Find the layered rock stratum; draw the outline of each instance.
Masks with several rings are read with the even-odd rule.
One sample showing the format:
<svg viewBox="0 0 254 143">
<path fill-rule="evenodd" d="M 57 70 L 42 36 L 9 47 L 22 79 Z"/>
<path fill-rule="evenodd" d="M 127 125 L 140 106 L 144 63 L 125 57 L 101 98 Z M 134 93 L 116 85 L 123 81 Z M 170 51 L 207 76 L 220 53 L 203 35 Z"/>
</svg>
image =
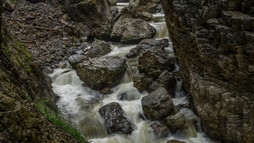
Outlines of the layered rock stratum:
<svg viewBox="0 0 254 143">
<path fill-rule="evenodd" d="M 175 53 L 179 62 L 185 87 L 193 102 L 197 113 L 201 119 L 203 130 L 212 138 L 226 142 L 242 142 L 249 143 L 254 142 L 254 61 L 254 1 L 250 0 L 226 0 L 222 1 L 190 0 L 162 0 L 162 4 L 165 12 L 167 25 L 174 47 Z"/>
</svg>

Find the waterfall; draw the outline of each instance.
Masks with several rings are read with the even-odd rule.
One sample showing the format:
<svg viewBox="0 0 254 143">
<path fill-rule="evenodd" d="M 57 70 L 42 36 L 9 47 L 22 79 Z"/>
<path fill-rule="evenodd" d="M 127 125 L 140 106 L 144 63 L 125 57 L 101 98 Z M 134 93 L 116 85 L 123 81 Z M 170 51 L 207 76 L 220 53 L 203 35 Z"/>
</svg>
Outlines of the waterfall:
<svg viewBox="0 0 254 143">
<path fill-rule="evenodd" d="M 178 98 L 185 96 L 185 93 L 182 87 L 182 79 L 180 79 L 176 78 L 176 86 L 175 93 L 175 97 Z"/>
</svg>

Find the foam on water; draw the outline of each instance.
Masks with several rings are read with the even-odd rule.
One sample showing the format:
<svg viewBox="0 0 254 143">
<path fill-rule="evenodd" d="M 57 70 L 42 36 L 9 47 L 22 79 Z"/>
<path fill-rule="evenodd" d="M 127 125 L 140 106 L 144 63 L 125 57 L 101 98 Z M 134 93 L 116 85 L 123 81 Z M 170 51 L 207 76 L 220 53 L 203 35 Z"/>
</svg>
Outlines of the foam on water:
<svg viewBox="0 0 254 143">
<path fill-rule="evenodd" d="M 113 88 L 112 87 L 113 93 L 109 95 L 101 95 L 96 91 L 84 86 L 82 81 L 79 78 L 75 70 L 71 70 L 67 65 L 67 68 L 61 68 L 55 69 L 53 73 L 49 75 L 52 77 L 53 82 L 52 86 L 55 93 L 60 97 L 57 103 L 58 106 L 63 115 L 83 131 L 86 137 L 90 141 L 94 143 L 156 143 L 164 143 L 172 139 L 176 139 L 191 143 L 203 143 L 210 142 L 204 135 L 202 132 L 197 132 L 196 128 L 189 122 L 192 120 L 199 120 L 198 118 L 190 109 L 186 108 L 181 109 L 181 111 L 188 120 L 188 129 L 181 130 L 169 137 L 164 139 L 160 139 L 156 138 L 150 126 L 151 121 L 145 121 L 139 118 L 142 113 L 142 108 L 141 101 L 142 97 L 149 95 L 145 92 L 140 94 L 137 89 L 133 85 L 132 80 L 127 80 L 137 73 L 128 74 L 125 80 L 119 85 Z M 106 130 L 103 119 L 99 114 L 99 109 L 103 106 L 113 102 L 118 102 L 126 113 L 130 120 L 132 120 L 135 124 L 136 128 L 131 135 L 123 135 L 117 134 L 109 136 L 106 135 Z M 115 45 L 112 52 L 105 56 L 110 56 L 115 55 L 122 56 L 128 53 L 134 46 L 130 46 L 120 47 Z M 182 97 L 172 99 L 175 105 L 188 104 L 188 99 L 184 96 L 180 96 Z M 128 100 L 119 100 L 119 96 L 125 92 Z M 128 64 L 134 67 L 136 66 L 137 59 L 132 59 Z M 179 82 L 178 86 L 182 86 Z M 182 87 L 178 87 L 180 91 Z"/>
</svg>

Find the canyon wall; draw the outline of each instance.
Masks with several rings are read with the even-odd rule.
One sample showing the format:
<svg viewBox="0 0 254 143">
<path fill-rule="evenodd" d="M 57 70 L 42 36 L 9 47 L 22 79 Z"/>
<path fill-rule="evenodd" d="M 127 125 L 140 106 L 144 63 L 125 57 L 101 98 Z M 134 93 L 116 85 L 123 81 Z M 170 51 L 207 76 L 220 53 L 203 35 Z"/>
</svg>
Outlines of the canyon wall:
<svg viewBox="0 0 254 143">
<path fill-rule="evenodd" d="M 252 0 L 170 0 L 162 0 L 163 8 L 165 12 L 167 25 L 177 58 L 182 72 L 182 76 L 186 90 L 189 94 L 197 113 L 201 119 L 203 129 L 211 138 L 225 142 L 241 142 L 250 143 L 254 142 L 254 1 Z"/>
<path fill-rule="evenodd" d="M 0 40 L 1 44 L 0 51 L 0 143 L 15 142 L 43 142 L 56 143 L 63 142 L 67 143 L 71 142 L 75 143 L 78 142 L 75 138 L 68 134 L 62 131 L 62 129 L 54 125 L 44 116 L 36 109 L 33 103 L 35 99 L 40 98 L 46 98 L 53 99 L 52 92 L 50 87 L 48 87 L 47 81 L 44 76 L 39 66 L 33 62 L 31 55 L 26 51 L 21 43 L 14 40 L 9 34 L 7 30 L 7 26 L 3 25 L 2 15 L 1 0 L 0 3 L 0 16 L 1 14 L 0 23 Z"/>
</svg>

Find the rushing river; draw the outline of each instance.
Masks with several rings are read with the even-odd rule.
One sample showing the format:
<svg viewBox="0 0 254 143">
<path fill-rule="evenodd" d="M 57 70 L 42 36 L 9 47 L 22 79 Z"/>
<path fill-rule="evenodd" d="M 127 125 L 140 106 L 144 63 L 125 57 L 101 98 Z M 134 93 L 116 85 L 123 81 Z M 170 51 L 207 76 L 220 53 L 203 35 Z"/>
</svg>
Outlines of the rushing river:
<svg viewBox="0 0 254 143">
<path fill-rule="evenodd" d="M 151 121 L 147 120 L 147 121 L 140 119 L 140 114 L 142 114 L 141 98 L 149 93 L 146 92 L 140 93 L 133 85 L 132 77 L 138 73 L 137 67 L 138 63 L 137 58 L 132 59 L 127 59 L 128 68 L 121 83 L 112 89 L 114 93 L 107 95 L 102 95 L 96 91 L 84 86 L 82 82 L 77 75 L 76 71 L 72 69 L 68 64 L 64 63 L 60 64 L 58 68 L 50 75 L 53 81 L 52 85 L 55 93 L 60 97 L 57 103 L 57 105 L 65 118 L 69 120 L 84 133 L 86 139 L 94 143 L 166 143 L 168 140 L 175 139 L 191 143 L 201 143 L 212 142 L 207 138 L 206 138 L 204 133 L 202 133 L 200 125 L 194 127 L 190 122 L 194 119 L 198 121 L 200 120 L 189 108 L 184 108 L 179 112 L 182 112 L 187 120 L 188 128 L 178 131 L 167 138 L 161 139 L 156 138 L 151 127 L 150 128 Z M 136 127 L 131 135 L 123 135 L 119 134 L 111 135 L 107 135 L 103 119 L 98 112 L 101 107 L 112 102 L 118 102 L 131 120 L 135 123 Z M 154 21 L 150 23 L 157 31 L 155 38 L 167 38 L 168 34 L 165 21 L 163 20 L 164 14 L 154 14 Z M 124 57 L 130 50 L 137 45 L 123 45 L 114 43 L 112 46 L 112 50 L 107 56 L 115 56 Z M 176 98 L 172 98 L 175 105 L 184 104 L 188 103 L 188 100 L 182 89 L 182 83 L 181 79 L 177 79 L 177 86 L 175 92 Z M 128 101 L 124 101 L 118 100 L 117 95 L 127 92 Z M 168 50 L 173 53 L 172 44 L 171 41 Z M 179 70 L 177 64 L 175 71 Z M 128 4 L 120 4 L 122 7 Z"/>
</svg>

